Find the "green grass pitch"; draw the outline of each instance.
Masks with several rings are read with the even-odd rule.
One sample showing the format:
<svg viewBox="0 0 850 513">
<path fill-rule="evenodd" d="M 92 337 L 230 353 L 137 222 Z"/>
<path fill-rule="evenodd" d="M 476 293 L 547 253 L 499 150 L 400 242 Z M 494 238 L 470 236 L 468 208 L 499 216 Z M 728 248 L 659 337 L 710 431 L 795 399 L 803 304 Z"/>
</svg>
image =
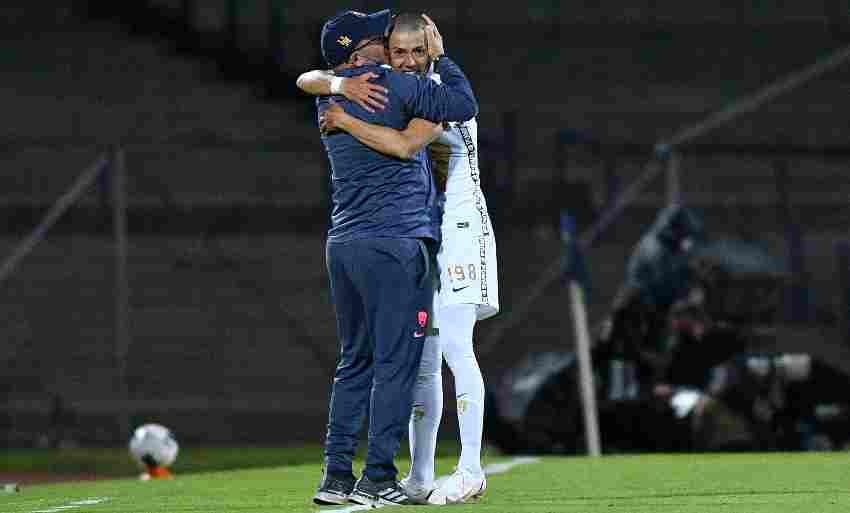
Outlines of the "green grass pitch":
<svg viewBox="0 0 850 513">
<path fill-rule="evenodd" d="M 543 457 L 536 463 L 516 466 L 504 473 L 490 475 L 487 495 L 477 504 L 452 506 L 452 511 L 539 513 L 601 513 L 673 512 L 690 513 L 825 513 L 850 511 L 850 454 L 842 452 L 823 453 L 705 454 L 607 456 L 595 460 L 583 457 Z M 68 512 L 117 513 L 185 512 L 190 513 L 274 513 L 334 511 L 342 507 L 316 507 L 310 500 L 320 476 L 320 449 L 316 447 L 294 448 L 183 449 L 174 468 L 177 478 L 170 481 L 142 482 L 135 479 L 136 470 L 123 450 L 7 451 L 0 463 L 0 471 L 93 472 L 113 478 L 99 481 L 27 486 L 18 493 L 0 494 L 0 513 Z M 451 450 L 441 450 L 438 466 L 439 474 L 449 473 L 455 460 Z M 485 464 L 511 461 L 511 457 L 489 454 Z M 400 471 L 407 471 L 407 460 L 399 460 Z"/>
</svg>

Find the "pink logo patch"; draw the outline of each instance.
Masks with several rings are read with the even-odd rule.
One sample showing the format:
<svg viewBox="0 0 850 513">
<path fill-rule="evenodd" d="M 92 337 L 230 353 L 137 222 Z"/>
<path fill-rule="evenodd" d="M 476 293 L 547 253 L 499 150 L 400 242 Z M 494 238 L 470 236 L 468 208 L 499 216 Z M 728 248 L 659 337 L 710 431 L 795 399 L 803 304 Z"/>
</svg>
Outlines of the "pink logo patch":
<svg viewBox="0 0 850 513">
<path fill-rule="evenodd" d="M 419 311 L 417 315 L 417 318 L 419 326 L 423 328 L 426 326 L 428 318 L 428 313 L 425 311 Z"/>
</svg>

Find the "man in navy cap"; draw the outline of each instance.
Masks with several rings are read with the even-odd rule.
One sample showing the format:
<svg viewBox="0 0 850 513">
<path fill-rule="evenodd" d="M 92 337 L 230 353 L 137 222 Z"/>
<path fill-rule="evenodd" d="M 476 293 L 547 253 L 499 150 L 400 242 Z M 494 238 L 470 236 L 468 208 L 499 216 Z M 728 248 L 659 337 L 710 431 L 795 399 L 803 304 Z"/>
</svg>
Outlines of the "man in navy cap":
<svg viewBox="0 0 850 513">
<path fill-rule="evenodd" d="M 396 481 L 397 471 L 393 461 L 406 430 L 412 404 L 412 393 L 427 332 L 433 296 L 433 256 L 440 237 L 436 189 L 426 155 L 408 161 L 378 153 L 343 131 L 321 134 L 332 168 L 333 212 L 325 251 L 341 349 L 330 402 L 323 477 L 313 501 L 319 504 L 341 504 L 347 500 L 373 506 L 411 503 Z M 341 12 L 324 25 L 321 42 L 323 55 L 337 77 L 352 77 L 370 73 L 373 81 L 387 89 L 388 103 L 384 109 L 374 113 L 340 96 L 317 98 L 319 116 L 333 100 L 358 119 L 401 130 L 415 117 L 437 122 L 468 120 L 477 114 L 477 103 L 469 83 L 457 65 L 443 55 L 435 59 L 435 69 L 442 77 L 442 85 L 423 77 L 397 72 L 383 65 L 386 58 L 383 36 L 391 18 L 388 10 L 367 15 L 353 11 Z M 363 475 L 356 481 L 351 466 L 366 411 L 369 415 L 368 447 Z M 443 130 L 439 124 L 432 129 L 435 139 Z"/>
</svg>

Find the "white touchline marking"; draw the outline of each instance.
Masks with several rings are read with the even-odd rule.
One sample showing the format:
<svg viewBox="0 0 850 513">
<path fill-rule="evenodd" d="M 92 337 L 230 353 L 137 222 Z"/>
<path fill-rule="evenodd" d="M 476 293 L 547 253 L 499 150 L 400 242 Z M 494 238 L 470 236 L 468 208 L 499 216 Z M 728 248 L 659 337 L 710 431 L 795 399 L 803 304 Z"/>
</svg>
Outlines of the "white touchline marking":
<svg viewBox="0 0 850 513">
<path fill-rule="evenodd" d="M 55 513 L 78 508 L 82 506 L 100 504 L 111 499 L 108 497 L 97 497 L 93 498 L 73 501 L 65 505 L 57 506 L 46 509 L 33 511 L 30 513 Z"/>
<path fill-rule="evenodd" d="M 326 510 L 318 510 L 319 513 L 349 513 L 357 511 L 368 510 L 373 508 L 368 505 L 354 505 L 347 507 L 338 509 Z"/>
<path fill-rule="evenodd" d="M 485 466 L 483 470 L 486 475 L 490 475 L 504 473 L 517 466 L 540 462 L 540 457 L 515 457 L 508 461 Z M 349 513 L 371 509 L 369 505 L 354 505 L 343 508 L 319 510 L 315 513 Z"/>
<path fill-rule="evenodd" d="M 63 506 L 58 506 L 51 508 L 43 510 L 37 510 L 32 513 L 53 513 L 66 510 L 69 509 L 73 509 L 77 506 L 65 505 Z"/>
<path fill-rule="evenodd" d="M 518 466 L 528 464 L 536 463 L 540 461 L 540 458 L 534 457 L 529 457 L 516 457 L 506 462 L 498 463 L 485 466 L 483 470 L 486 475 L 497 474 L 506 472 L 512 468 Z"/>
<path fill-rule="evenodd" d="M 92 499 L 86 499 L 78 501 L 71 502 L 70 504 L 75 506 L 82 505 L 92 505 L 101 503 L 106 501 L 110 498 L 94 498 Z"/>
</svg>

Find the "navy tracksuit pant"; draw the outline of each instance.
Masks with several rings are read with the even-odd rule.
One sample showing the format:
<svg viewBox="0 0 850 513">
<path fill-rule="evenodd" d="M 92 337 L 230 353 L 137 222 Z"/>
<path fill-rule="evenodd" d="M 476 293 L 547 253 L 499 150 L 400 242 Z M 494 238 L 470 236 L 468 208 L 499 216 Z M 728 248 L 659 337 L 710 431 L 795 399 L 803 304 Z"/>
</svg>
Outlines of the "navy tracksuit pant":
<svg viewBox="0 0 850 513">
<path fill-rule="evenodd" d="M 334 474 L 350 474 L 364 417 L 369 413 L 368 446 L 364 473 L 372 481 L 394 480 L 397 474 L 394 459 L 406 430 L 411 412 L 413 386 L 417 375 L 433 299 L 432 273 L 433 269 L 432 258 L 424 242 L 417 239 L 370 238 L 344 242 L 327 242 L 326 259 L 330 282 L 331 297 L 336 311 L 337 329 L 341 350 L 332 389 L 325 452 L 325 471 Z"/>
</svg>

